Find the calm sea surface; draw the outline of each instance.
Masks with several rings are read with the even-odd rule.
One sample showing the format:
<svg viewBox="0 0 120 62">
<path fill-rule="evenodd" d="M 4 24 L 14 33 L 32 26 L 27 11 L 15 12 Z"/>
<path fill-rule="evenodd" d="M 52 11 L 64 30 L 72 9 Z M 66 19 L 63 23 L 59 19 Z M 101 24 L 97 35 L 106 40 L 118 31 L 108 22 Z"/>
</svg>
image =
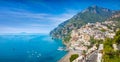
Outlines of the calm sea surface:
<svg viewBox="0 0 120 62">
<path fill-rule="evenodd" d="M 60 47 L 66 47 L 62 44 L 61 40 L 52 40 L 49 35 L 45 35 L 42 34 L 38 35 L 0 35 L 0 62 L 56 62 L 61 58 L 68 52 L 64 51 L 62 51 L 56 50 Z"/>
</svg>

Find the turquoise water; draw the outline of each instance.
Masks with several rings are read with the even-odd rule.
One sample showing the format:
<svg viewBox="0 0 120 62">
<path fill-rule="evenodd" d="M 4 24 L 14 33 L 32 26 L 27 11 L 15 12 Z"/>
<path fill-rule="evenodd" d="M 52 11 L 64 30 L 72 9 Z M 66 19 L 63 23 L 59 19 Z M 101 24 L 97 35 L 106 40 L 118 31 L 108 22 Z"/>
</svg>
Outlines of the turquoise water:
<svg viewBox="0 0 120 62">
<path fill-rule="evenodd" d="M 68 52 L 64 51 L 61 51 L 57 50 L 59 46 L 60 47 L 66 47 L 62 44 L 61 40 L 52 40 L 49 35 L 45 35 L 41 34 L 43 35 L 0 35 L 0 62 L 56 62 Z"/>
</svg>

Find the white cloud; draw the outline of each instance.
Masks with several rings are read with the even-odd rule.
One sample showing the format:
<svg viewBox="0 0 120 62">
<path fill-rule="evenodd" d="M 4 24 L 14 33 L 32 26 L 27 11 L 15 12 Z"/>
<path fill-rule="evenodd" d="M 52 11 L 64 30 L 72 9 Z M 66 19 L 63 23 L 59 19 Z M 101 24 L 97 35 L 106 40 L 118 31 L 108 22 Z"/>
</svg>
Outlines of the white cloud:
<svg viewBox="0 0 120 62">
<path fill-rule="evenodd" d="M 57 25 L 68 19 L 69 19 L 75 14 L 77 13 L 73 12 L 68 12 L 57 15 L 44 13 L 36 13 L 28 12 L 24 11 L 26 12 L 14 11 L 5 11 L 1 13 L 0 11 L 1 14 L 0 15 L 2 17 L 8 17 L 7 21 L 5 22 L 7 23 L 11 22 L 10 23 L 14 25 L 10 25 L 4 24 L 4 26 L 0 26 L 0 30 L 1 30 L 0 32 L 31 32 L 35 33 L 33 32 L 38 33 L 36 32 L 41 33 L 49 33 L 53 28 L 57 27 Z M 17 21 L 17 25 L 16 23 Z M 4 21 L 4 18 L 3 19 Z M 5 28 L 2 28 L 3 27 Z"/>
</svg>

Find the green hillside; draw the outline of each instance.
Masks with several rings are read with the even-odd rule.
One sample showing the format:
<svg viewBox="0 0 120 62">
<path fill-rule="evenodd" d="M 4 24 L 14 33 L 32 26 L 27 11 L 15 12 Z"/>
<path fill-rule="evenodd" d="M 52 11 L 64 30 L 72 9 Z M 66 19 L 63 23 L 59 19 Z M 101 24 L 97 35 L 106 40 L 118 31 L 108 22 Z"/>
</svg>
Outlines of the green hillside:
<svg viewBox="0 0 120 62">
<path fill-rule="evenodd" d="M 91 6 L 87 8 L 74 16 L 70 19 L 60 24 L 60 25 L 50 32 L 50 36 L 51 35 L 53 39 L 63 39 L 63 41 L 67 41 L 65 40 L 69 41 L 70 36 L 69 36 L 71 32 L 73 29 L 77 29 L 81 27 L 81 26 L 86 24 L 86 23 L 90 22 L 94 23 L 95 22 L 99 22 L 104 21 L 112 16 L 115 12 L 115 11 L 105 8 L 104 8 L 97 6 Z"/>
</svg>

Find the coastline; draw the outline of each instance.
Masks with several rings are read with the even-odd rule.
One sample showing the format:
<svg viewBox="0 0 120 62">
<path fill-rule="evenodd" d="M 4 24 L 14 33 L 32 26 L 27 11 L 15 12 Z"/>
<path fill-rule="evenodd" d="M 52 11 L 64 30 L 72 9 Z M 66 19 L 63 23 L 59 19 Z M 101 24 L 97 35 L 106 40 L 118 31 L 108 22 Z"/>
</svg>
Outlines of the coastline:
<svg viewBox="0 0 120 62">
<path fill-rule="evenodd" d="M 76 54 L 78 52 L 72 51 L 67 51 L 69 52 L 58 61 L 59 62 L 70 62 L 69 59 L 72 54 Z"/>
</svg>

